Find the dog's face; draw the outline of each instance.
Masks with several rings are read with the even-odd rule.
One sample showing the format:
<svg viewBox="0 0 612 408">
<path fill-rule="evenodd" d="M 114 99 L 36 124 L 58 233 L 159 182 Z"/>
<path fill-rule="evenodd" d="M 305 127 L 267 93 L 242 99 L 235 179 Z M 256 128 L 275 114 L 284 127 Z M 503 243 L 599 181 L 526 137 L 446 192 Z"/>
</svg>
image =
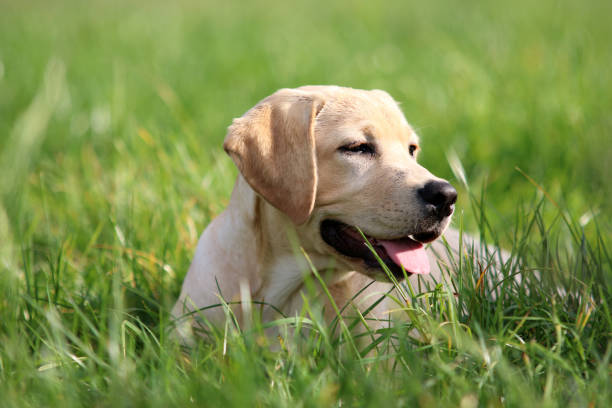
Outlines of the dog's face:
<svg viewBox="0 0 612 408">
<path fill-rule="evenodd" d="M 335 87 L 304 87 L 297 90 L 283 90 L 275 102 L 273 96 L 263 101 L 231 126 L 225 146 L 252 187 L 271 203 L 292 218 L 311 250 L 332 255 L 345 268 L 362 272 L 376 278 L 384 277 L 377 258 L 365 244 L 357 226 L 368 239 L 377 254 L 397 277 L 403 276 L 402 267 L 409 273 L 427 273 L 422 244 L 436 239 L 448 225 L 457 193 L 449 183 L 434 176 L 416 162 L 419 149 L 418 137 L 407 122 L 395 101 L 384 91 L 365 91 Z M 252 142 L 247 136 L 252 134 L 256 135 Z M 267 130 L 269 135 L 261 136 Z"/>
</svg>

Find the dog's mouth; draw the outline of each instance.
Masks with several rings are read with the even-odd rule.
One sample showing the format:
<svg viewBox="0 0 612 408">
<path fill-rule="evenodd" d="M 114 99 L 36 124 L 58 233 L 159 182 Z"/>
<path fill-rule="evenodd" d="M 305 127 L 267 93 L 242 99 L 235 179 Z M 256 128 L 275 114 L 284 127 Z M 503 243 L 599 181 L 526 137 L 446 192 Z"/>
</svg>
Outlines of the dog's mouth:
<svg viewBox="0 0 612 408">
<path fill-rule="evenodd" d="M 335 220 L 324 220 L 321 224 L 321 235 L 324 241 L 342 255 L 363 260 L 368 268 L 381 268 L 377 256 L 383 261 L 396 278 L 404 278 L 403 268 L 408 275 L 415 274 L 428 274 L 430 269 L 428 258 L 422 243 L 431 241 L 438 237 L 436 233 L 426 233 L 413 235 L 413 238 L 407 236 L 399 239 L 388 240 L 365 236 L 376 252 L 376 255 L 367 246 L 362 236 L 356 228 Z"/>
</svg>

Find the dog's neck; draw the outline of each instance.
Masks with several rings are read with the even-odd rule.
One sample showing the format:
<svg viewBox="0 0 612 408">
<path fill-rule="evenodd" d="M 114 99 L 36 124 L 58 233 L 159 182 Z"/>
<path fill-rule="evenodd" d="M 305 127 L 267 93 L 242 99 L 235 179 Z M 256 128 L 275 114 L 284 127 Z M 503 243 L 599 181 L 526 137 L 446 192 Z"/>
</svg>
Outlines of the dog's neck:
<svg viewBox="0 0 612 408">
<path fill-rule="evenodd" d="M 243 300 L 246 291 L 254 301 L 264 302 L 275 307 L 267 309 L 265 319 L 280 317 L 272 310 L 279 309 L 288 315 L 301 308 L 302 299 L 301 292 L 305 282 L 305 277 L 311 273 L 305 257 L 300 253 L 299 240 L 300 227 L 293 225 L 289 219 L 257 195 L 242 177 L 238 176 L 230 202 L 226 210 L 211 222 L 200 239 L 188 276 L 183 285 L 182 298 L 175 307 L 174 315 L 179 316 L 186 311 L 220 303 L 220 296 L 226 303 Z M 312 248 L 305 248 L 329 287 L 343 281 L 351 272 L 326 274 L 325 270 L 329 265 L 329 255 L 321 254 Z M 224 318 L 223 310 L 219 308 L 207 312 L 215 320 Z"/>
<path fill-rule="evenodd" d="M 293 296 L 301 297 L 297 293 L 303 284 L 304 272 L 308 270 L 308 266 L 303 257 L 296 256 L 288 236 L 292 234 L 289 218 L 270 213 L 277 211 L 254 192 L 242 176 L 238 176 L 229 205 L 226 210 L 211 223 L 201 238 L 191 269 L 215 271 L 211 274 L 195 274 L 194 276 L 214 276 L 214 281 L 197 283 L 199 287 L 207 287 L 212 290 L 205 299 L 197 299 L 196 306 L 201 307 L 208 303 L 218 303 L 215 298 L 219 292 L 226 302 L 241 300 L 241 290 L 247 289 L 253 300 L 263 301 L 282 309 L 289 309 Z"/>
<path fill-rule="evenodd" d="M 227 257 L 228 262 L 224 262 L 225 268 L 231 270 L 238 279 L 240 284 L 247 284 L 253 300 L 263 301 L 287 312 L 298 310 L 302 300 L 300 292 L 304 284 L 304 278 L 311 273 L 310 266 L 301 252 L 297 229 L 287 217 L 260 197 L 248 184 L 243 177 L 239 176 L 233 191 L 230 204 L 223 216 L 227 218 L 223 223 L 229 223 L 232 227 L 223 232 L 224 236 L 217 237 L 216 244 L 226 246 L 222 252 L 236 255 Z M 322 261 L 316 253 L 311 253 L 311 258 L 315 265 L 324 268 L 328 261 Z M 334 273 L 332 278 L 326 279 L 327 284 L 332 284 L 342 279 L 344 274 Z M 229 291 L 235 296 L 237 287 Z M 321 274 L 325 276 L 325 270 L 320 270 Z"/>
<path fill-rule="evenodd" d="M 305 276 L 312 276 L 310 267 L 300 250 L 298 241 L 307 242 L 316 241 L 312 236 L 299 236 L 307 231 L 317 231 L 310 226 L 297 227 L 286 217 L 256 194 L 240 175 L 233 190 L 231 201 L 226 210 L 212 221 L 201 236 L 190 270 L 183 284 L 181 296 L 173 311 L 173 315 L 177 317 L 194 310 L 206 308 L 205 317 L 214 322 L 223 322 L 225 318 L 224 308 L 211 306 L 222 304 L 220 297 L 227 303 L 245 300 L 247 293 L 253 301 L 264 302 L 272 306 L 263 308 L 264 320 L 279 318 L 276 309 L 289 316 L 302 308 L 303 297 L 301 292 L 305 285 Z M 369 278 L 351 271 L 326 270 L 330 265 L 330 257 L 321 250 L 311 247 L 305 249 L 315 267 L 323 278 L 337 305 L 343 305 L 369 282 Z M 316 295 L 323 304 L 328 303 L 323 290 L 316 289 Z M 241 314 L 241 306 L 231 308 L 237 315 Z M 328 304 L 325 309 L 328 314 L 334 309 Z M 316 288 L 318 279 L 313 279 Z"/>
</svg>

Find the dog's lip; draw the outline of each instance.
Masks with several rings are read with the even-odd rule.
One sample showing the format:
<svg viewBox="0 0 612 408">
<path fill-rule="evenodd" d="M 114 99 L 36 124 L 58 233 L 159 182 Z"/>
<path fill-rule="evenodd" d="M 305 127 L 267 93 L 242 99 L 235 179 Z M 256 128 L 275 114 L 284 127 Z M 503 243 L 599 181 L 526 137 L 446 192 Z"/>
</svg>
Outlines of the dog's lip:
<svg viewBox="0 0 612 408">
<path fill-rule="evenodd" d="M 419 240 L 415 239 L 413 235 L 397 235 L 381 237 L 375 237 L 372 235 L 367 233 L 362 230 L 363 234 L 372 245 L 379 245 L 379 241 L 391 241 L 395 240 L 408 239 L 421 243 Z M 352 226 L 347 224 L 343 224 L 343 232 L 348 235 L 350 235 L 356 239 L 363 240 L 363 238 L 355 226 Z"/>
<path fill-rule="evenodd" d="M 434 231 L 423 231 L 425 232 L 421 232 L 414 234 L 413 233 L 410 237 L 414 240 L 423 244 L 429 243 L 437 239 L 440 235 L 438 232 Z"/>
<path fill-rule="evenodd" d="M 372 235 L 362 230 L 363 234 L 372 245 L 378 244 L 378 241 L 391 241 L 396 240 L 409 239 L 418 243 L 425 244 L 432 242 L 441 235 L 435 231 L 421 231 L 410 234 L 402 235 L 392 235 L 375 237 Z M 362 236 L 355 226 L 333 219 L 326 219 L 321 222 L 321 224 L 328 222 L 337 224 L 342 229 L 344 233 L 350 235 L 356 239 L 363 240 Z"/>
<path fill-rule="evenodd" d="M 372 252 L 364 243 L 363 237 L 355 227 L 336 220 L 327 219 L 322 221 L 320 227 L 321 235 L 324 241 L 342 255 L 352 259 L 359 259 L 365 262 L 366 266 L 379 269 L 380 265 L 377 258 Z M 430 241 L 437 238 L 437 234 L 432 240 L 430 234 L 426 233 L 420 233 L 407 235 L 384 237 L 374 237 L 364 232 L 365 236 L 374 249 L 379 258 L 384 262 L 396 278 L 404 278 L 404 273 L 402 267 L 396 263 L 388 253 L 384 245 L 379 241 L 404 241 L 412 242 L 420 247 L 422 243 L 420 239 L 424 238 Z M 412 271 L 406 270 L 407 275 L 411 275 Z M 416 272 L 419 273 L 428 273 L 426 272 Z"/>
</svg>

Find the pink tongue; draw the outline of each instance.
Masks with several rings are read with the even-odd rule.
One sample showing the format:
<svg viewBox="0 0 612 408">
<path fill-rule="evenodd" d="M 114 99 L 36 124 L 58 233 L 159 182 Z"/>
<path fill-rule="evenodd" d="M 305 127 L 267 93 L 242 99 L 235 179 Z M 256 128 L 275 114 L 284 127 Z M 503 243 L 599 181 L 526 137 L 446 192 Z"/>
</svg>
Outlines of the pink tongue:
<svg viewBox="0 0 612 408">
<path fill-rule="evenodd" d="M 407 273 L 422 274 L 427 274 L 430 272 L 430 268 L 428 258 L 422 244 L 408 238 L 390 241 L 378 240 L 378 243 L 382 245 L 392 260 L 398 265 L 403 266 Z"/>
</svg>

